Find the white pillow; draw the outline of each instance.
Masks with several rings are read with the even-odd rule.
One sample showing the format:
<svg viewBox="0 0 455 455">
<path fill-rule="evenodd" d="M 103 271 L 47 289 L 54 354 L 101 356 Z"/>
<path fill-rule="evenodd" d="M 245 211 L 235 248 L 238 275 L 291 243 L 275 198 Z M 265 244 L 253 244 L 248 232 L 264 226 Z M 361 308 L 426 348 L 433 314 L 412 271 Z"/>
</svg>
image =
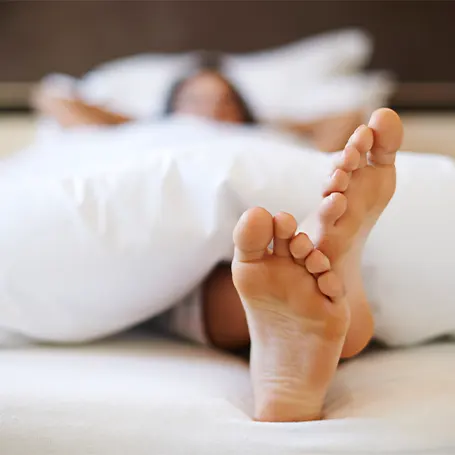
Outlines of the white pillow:
<svg viewBox="0 0 455 455">
<path fill-rule="evenodd" d="M 372 54 L 372 41 L 366 33 L 359 29 L 344 29 L 307 38 L 276 49 L 255 53 L 231 56 L 227 56 L 224 62 L 223 71 L 239 88 L 261 118 L 272 119 L 289 116 L 293 111 L 292 106 L 296 103 L 300 103 L 299 117 L 304 112 L 307 117 L 311 116 L 311 107 L 306 108 L 306 98 L 321 86 L 334 77 L 343 76 L 357 72 L 366 66 Z M 331 105 L 331 99 L 319 99 L 330 109 Z"/>
<path fill-rule="evenodd" d="M 359 70 L 366 64 L 370 56 L 372 48 L 370 38 L 361 30 L 349 29 L 324 34 L 309 38 L 272 50 L 241 55 L 225 56 L 223 66 L 223 70 L 239 87 L 247 99 L 251 101 L 259 117 L 269 118 L 269 111 L 262 112 L 263 104 L 280 113 L 290 98 L 299 96 L 329 77 Z M 172 55 L 146 54 L 121 59 L 102 65 L 88 73 L 79 84 L 79 94 L 89 102 L 106 106 L 116 111 L 138 118 L 158 116 L 163 113 L 166 96 L 173 82 L 186 75 L 197 63 L 197 55 L 193 53 Z"/>
<path fill-rule="evenodd" d="M 362 29 L 343 29 L 316 35 L 312 37 L 302 39 L 277 48 L 256 52 L 226 56 L 223 63 L 223 69 L 231 76 L 246 80 L 249 76 L 255 79 L 260 76 L 266 79 L 274 78 L 281 80 L 283 73 L 291 80 L 300 81 L 317 81 L 321 78 L 326 78 L 331 76 L 352 73 L 364 67 L 368 62 L 372 53 L 372 41 L 369 35 Z"/>
<path fill-rule="evenodd" d="M 195 59 L 193 54 L 144 54 L 120 59 L 102 65 L 89 72 L 82 80 L 79 86 L 79 94 L 84 99 L 94 104 L 102 105 L 135 118 L 149 118 L 163 114 L 166 98 L 173 83 L 194 68 Z"/>
<path fill-rule="evenodd" d="M 134 125 L 98 131 L 89 128 L 64 134 L 39 144 L 8 160 L 0 161 L 0 279 L 0 328 L 34 338 L 55 341 L 81 341 L 113 333 L 165 310 L 200 283 L 212 267 L 232 254 L 232 230 L 241 213 L 250 206 L 264 206 L 273 213 L 284 209 L 302 220 L 319 204 L 321 187 L 326 177 L 332 156 L 304 149 L 272 135 L 246 129 L 179 119 L 159 125 Z M 376 319 L 378 338 L 390 344 L 408 344 L 455 331 L 455 279 L 455 241 L 453 235 L 455 196 L 455 167 L 453 161 L 444 157 L 404 154 L 398 160 L 398 185 L 397 194 L 379 222 L 366 247 L 364 263 L 365 281 Z"/>
<path fill-rule="evenodd" d="M 279 121 L 304 122 L 309 122 L 345 113 L 358 111 L 364 114 L 365 118 L 369 118 L 370 114 L 377 108 L 387 106 L 389 98 L 393 92 L 394 84 L 390 75 L 385 72 L 370 72 L 336 76 L 322 81 L 316 85 L 302 83 L 289 91 L 290 85 L 283 82 L 277 87 L 284 87 L 287 93 L 280 93 L 280 89 L 268 91 L 269 95 L 262 94 L 254 90 L 249 91 L 249 102 L 254 112 L 260 112 L 263 120 L 269 122 Z"/>
</svg>

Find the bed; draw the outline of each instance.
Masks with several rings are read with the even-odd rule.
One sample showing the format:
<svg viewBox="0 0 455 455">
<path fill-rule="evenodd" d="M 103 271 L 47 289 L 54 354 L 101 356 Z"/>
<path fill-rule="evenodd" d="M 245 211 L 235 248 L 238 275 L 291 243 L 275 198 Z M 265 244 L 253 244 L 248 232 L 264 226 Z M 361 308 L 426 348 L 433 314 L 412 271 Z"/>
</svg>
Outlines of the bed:
<svg viewBox="0 0 455 455">
<path fill-rule="evenodd" d="M 8 455 L 89 454 L 160 454 L 171 455 L 238 454 L 375 454 L 379 453 L 440 455 L 455 453 L 455 344 L 443 341 L 405 349 L 375 349 L 341 365 L 329 393 L 325 409 L 326 421 L 306 423 L 268 424 L 253 422 L 251 416 L 252 401 L 247 364 L 243 359 L 191 344 L 158 337 L 148 332 L 136 331 L 88 345 L 62 347 L 14 343 L 14 347 L 0 349 L 0 452 Z M 335 27 L 362 24 L 378 39 L 379 49 L 371 67 L 390 66 L 404 82 L 393 103 L 400 108 L 452 109 L 455 105 L 450 81 L 455 79 L 453 60 L 444 58 L 447 41 L 442 37 L 451 26 L 452 3 L 446 1 L 432 7 L 426 2 L 401 2 L 382 7 L 375 4 L 348 2 L 329 10 L 312 2 L 288 2 L 283 6 L 266 2 L 221 3 L 220 7 L 204 2 L 132 2 L 110 5 L 109 12 L 98 3 L 24 5 L 6 2 L 0 5 L 0 29 L 6 38 L 14 38 L 17 30 L 26 30 L 27 49 L 10 48 L 2 58 L 10 60 L 12 65 L 0 65 L 0 82 L 29 82 L 37 80 L 49 71 L 65 71 L 77 76 L 97 63 L 126 54 L 150 50 L 176 52 L 195 47 L 211 46 L 239 52 L 279 45 L 300 37 L 305 23 L 305 35 Z M 440 114 L 435 127 L 424 116 L 435 116 L 418 111 L 403 118 L 414 133 L 407 137 L 404 148 L 452 154 L 453 113 Z M 25 106 L 21 95 L 2 105 L 6 113 L 0 117 L 0 156 L 12 153 L 31 141 L 35 130 L 35 119 L 28 114 L 11 114 L 11 108 L 21 112 Z M 421 85 L 414 85 L 412 70 L 419 67 L 421 48 L 412 45 L 419 21 L 408 23 L 404 20 L 412 11 L 433 25 L 426 52 L 431 61 L 418 77 L 431 94 L 422 99 Z M 227 16 L 240 27 L 234 36 L 206 26 L 208 16 L 220 22 Z M 401 51 L 390 44 L 399 36 L 410 38 L 402 45 L 409 50 L 408 61 L 403 60 Z M 132 20 L 139 24 L 131 36 L 125 34 Z M 382 25 L 393 13 L 395 19 L 387 30 Z M 250 33 L 253 19 L 256 25 L 255 33 Z M 441 90 L 440 81 L 445 81 L 446 90 Z M 97 43 L 88 47 L 84 39 Z M 49 27 L 37 27 L 46 20 Z M 10 26 L 1 26 L 8 17 Z M 71 59 L 63 49 L 71 49 Z M 23 58 L 12 59 L 20 51 Z M 78 34 L 84 26 L 84 37 Z"/>
<path fill-rule="evenodd" d="M 0 368 L 2 379 L 0 391 L 0 437 L 2 453 L 10 455 L 41 454 L 161 454 L 172 455 L 237 454 L 345 454 L 449 454 L 454 452 L 455 390 L 455 344 L 441 343 L 407 350 L 373 351 L 341 366 L 329 394 L 325 410 L 327 421 L 307 423 L 265 424 L 251 421 L 251 395 L 247 365 L 244 360 L 208 349 L 139 333 L 130 334 L 88 346 L 51 348 L 44 346 L 24 347 L 0 351 Z"/>
<path fill-rule="evenodd" d="M 143 329 L 92 344 L 67 347 L 21 344 L 21 340 L 2 340 L 0 331 L 0 438 L 2 452 L 14 455 L 36 454 L 129 453 L 136 455 L 151 453 L 171 455 L 217 453 L 222 454 L 241 453 L 330 454 L 354 453 L 449 454 L 455 450 L 453 423 L 455 419 L 455 343 L 442 341 L 425 346 L 388 350 L 375 349 L 341 365 L 330 390 L 325 409 L 326 421 L 307 423 L 272 424 L 255 423 L 251 419 L 252 400 L 247 363 L 242 359 L 188 343 L 159 338 Z M 402 333 L 418 324 L 415 313 L 409 320 L 410 327 L 399 329 Z M 45 173 L 46 163 L 33 168 L 34 172 Z M 12 122 L 18 131 L 31 125 Z M 453 320 L 450 311 L 447 317 L 435 305 L 434 312 Z M 33 296 L 32 284 L 23 288 Z M 40 255 L 40 267 L 46 269 L 44 258 Z M 43 319 L 48 320 L 48 311 L 42 311 Z M 56 241 L 57 232 L 53 232 L 52 242 Z M 111 309 L 114 305 L 113 299 L 108 298 Z M 184 263 L 180 248 L 179 261 Z M 70 272 L 77 276 L 76 266 Z M 128 306 L 134 305 L 129 295 Z M 73 318 L 70 327 L 77 325 Z M 424 323 L 430 325 L 428 315 Z M 17 206 L 22 205 L 14 196 Z"/>
</svg>

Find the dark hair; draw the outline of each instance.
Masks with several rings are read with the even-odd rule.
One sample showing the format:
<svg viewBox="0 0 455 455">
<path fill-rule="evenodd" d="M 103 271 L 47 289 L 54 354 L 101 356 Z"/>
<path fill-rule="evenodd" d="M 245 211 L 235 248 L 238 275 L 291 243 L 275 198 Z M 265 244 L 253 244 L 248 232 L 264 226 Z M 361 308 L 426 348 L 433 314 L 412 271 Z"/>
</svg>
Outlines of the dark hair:
<svg viewBox="0 0 455 455">
<path fill-rule="evenodd" d="M 222 61 L 219 54 L 210 52 L 201 52 L 198 57 L 198 61 L 194 70 L 185 76 L 174 82 L 171 86 L 165 102 L 165 107 L 164 114 L 169 115 L 173 113 L 175 109 L 175 102 L 178 94 L 186 82 L 200 73 L 205 71 L 217 73 L 224 81 L 231 93 L 242 114 L 244 124 L 256 124 L 257 122 L 250 108 L 244 98 L 233 84 L 223 76 L 221 71 Z"/>
</svg>

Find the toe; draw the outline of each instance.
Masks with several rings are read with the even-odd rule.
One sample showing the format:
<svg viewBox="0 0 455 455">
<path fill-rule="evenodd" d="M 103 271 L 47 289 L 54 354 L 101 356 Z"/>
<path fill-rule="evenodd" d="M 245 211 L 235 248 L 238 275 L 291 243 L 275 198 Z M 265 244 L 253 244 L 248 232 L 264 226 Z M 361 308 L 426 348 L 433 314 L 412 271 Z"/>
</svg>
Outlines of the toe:
<svg viewBox="0 0 455 455">
<path fill-rule="evenodd" d="M 360 125 L 354 132 L 348 140 L 348 144 L 353 146 L 358 149 L 360 153 L 365 153 L 372 149 L 371 148 L 373 144 L 374 139 L 372 130 L 366 125 Z"/>
<path fill-rule="evenodd" d="M 358 150 L 352 145 L 348 144 L 342 152 L 338 154 L 335 160 L 334 167 L 335 169 L 339 169 L 344 171 L 348 173 L 358 169 L 360 161 L 360 154 Z"/>
<path fill-rule="evenodd" d="M 372 164 L 385 165 L 392 165 L 395 161 L 395 155 L 402 142 L 403 136 L 403 126 L 400 118 L 397 113 L 390 109 L 383 108 L 375 111 L 372 115 L 369 124 L 374 136 L 374 141 L 369 158 Z"/>
<path fill-rule="evenodd" d="M 308 272 L 312 274 L 317 274 L 327 272 L 330 268 L 330 261 L 320 250 L 314 249 L 308 256 L 305 261 L 305 266 Z"/>
<path fill-rule="evenodd" d="M 336 169 L 330 178 L 330 180 L 323 194 L 324 198 L 332 193 L 337 192 L 341 193 L 347 190 L 350 180 L 350 175 L 346 172 L 340 169 Z"/>
<path fill-rule="evenodd" d="M 274 254 L 281 257 L 287 257 L 291 256 L 289 247 L 290 241 L 294 235 L 297 229 L 297 223 L 294 217 L 288 213 L 280 212 L 274 218 L 274 226 L 273 249 Z"/>
<path fill-rule="evenodd" d="M 358 168 L 364 168 L 367 164 L 367 154 L 371 149 L 373 145 L 373 132 L 370 128 L 365 125 L 360 125 L 352 135 L 348 141 L 348 145 L 354 147 L 358 151 L 360 155 L 359 164 Z"/>
<path fill-rule="evenodd" d="M 319 217 L 321 222 L 326 225 L 334 225 L 339 218 L 344 214 L 347 208 L 347 198 L 343 194 L 339 193 L 333 193 L 328 196 L 324 198 L 321 204 L 319 211 Z"/>
<path fill-rule="evenodd" d="M 298 233 L 291 241 L 289 247 L 291 254 L 293 257 L 295 262 L 300 265 L 305 266 L 305 260 L 309 254 L 313 251 L 314 247 L 313 243 L 311 241 L 308 236 L 304 233 Z"/>
<path fill-rule="evenodd" d="M 235 227 L 233 237 L 235 245 L 235 260 L 242 262 L 246 262 L 259 260 L 263 257 L 267 250 L 268 246 L 272 240 L 274 227 L 273 218 L 269 212 L 262 208 L 257 207 L 249 210 L 243 214 Z"/>
<path fill-rule="evenodd" d="M 332 271 L 328 271 L 328 272 L 321 274 L 317 279 L 318 286 L 321 293 L 332 299 L 336 299 L 342 297 L 345 293 L 344 285 L 341 279 Z"/>
</svg>

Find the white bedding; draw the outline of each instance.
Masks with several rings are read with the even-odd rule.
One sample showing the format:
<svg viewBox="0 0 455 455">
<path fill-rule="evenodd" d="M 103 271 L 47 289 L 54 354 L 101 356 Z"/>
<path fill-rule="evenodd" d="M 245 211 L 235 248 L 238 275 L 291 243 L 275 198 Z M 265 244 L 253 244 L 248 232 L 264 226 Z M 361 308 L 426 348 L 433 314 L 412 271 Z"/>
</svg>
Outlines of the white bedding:
<svg viewBox="0 0 455 455">
<path fill-rule="evenodd" d="M 243 361 L 208 349 L 166 341 L 132 336 L 93 345 L 67 348 L 31 347 L 0 351 L 0 452 L 5 455 L 125 455 L 238 455 L 267 455 L 404 454 L 447 455 L 455 452 L 455 344 L 444 344 L 387 352 L 374 352 L 340 366 L 327 401 L 325 422 L 269 424 L 251 421 L 251 395 L 247 365 Z"/>
<path fill-rule="evenodd" d="M 26 346 L 0 350 L 0 455 L 151 455 L 257 455 L 341 455 L 354 454 L 447 455 L 455 452 L 455 343 L 369 354 L 341 365 L 326 402 L 326 421 L 307 423 L 271 424 L 251 422 L 251 388 L 245 362 L 208 349 L 131 335 L 89 346 L 59 348 Z M 26 254 L 21 263 L 17 251 L 30 251 L 19 241 L 38 231 L 27 223 L 28 212 L 17 212 L 18 207 L 34 208 L 34 201 L 21 198 L 50 187 L 58 220 L 100 220 L 94 211 L 70 211 L 103 194 L 129 196 L 112 200 L 113 206 L 98 205 L 116 222 L 141 192 L 125 192 L 125 175 L 139 176 L 139 190 L 161 187 L 151 177 L 182 177 L 181 171 L 205 162 L 192 182 L 204 176 L 210 186 L 193 187 L 202 224 L 192 224 L 191 212 L 176 226 L 175 213 L 161 211 L 163 232 L 173 235 L 186 229 L 181 245 L 198 240 L 200 257 L 189 248 L 179 251 L 178 259 L 201 271 L 212 254 L 229 254 L 229 244 L 225 242 L 237 214 L 247 204 L 262 203 L 272 210 L 287 208 L 301 217 L 319 201 L 317 192 L 328 158 L 303 150 L 297 169 L 284 162 L 289 142 L 280 145 L 266 132 L 258 144 L 248 131 L 225 134 L 224 128 L 201 130 L 181 124 L 177 139 L 186 146 L 179 152 L 173 151 L 176 138 L 164 130 L 157 135 L 140 125 L 105 137 L 104 132 L 64 135 L 58 140 L 43 137 L 35 146 L 12 160 L 0 161 L 0 205 L 5 216 L 0 225 L 9 235 L 0 237 L 0 247 L 16 254 L 0 254 L 0 323 L 6 323 L 4 309 L 12 309 L 25 334 L 50 321 L 51 330 L 65 330 L 64 323 L 103 324 L 116 312 L 117 321 L 131 320 L 130 308 L 145 302 L 132 293 L 123 297 L 116 291 L 137 284 L 135 273 L 145 267 L 134 268 L 126 246 L 135 250 L 138 233 L 150 233 L 148 224 L 124 227 L 114 237 L 99 235 L 103 246 L 116 247 L 100 261 L 128 260 L 110 291 L 99 278 L 113 272 L 88 262 L 64 264 L 83 280 L 55 280 L 55 262 L 39 253 L 39 242 L 52 246 L 60 232 L 51 229 L 74 224 L 50 225 L 39 209 L 50 202 L 44 199 L 34 215 L 51 232 L 34 243 L 38 260 L 31 268 Z M 406 156 L 400 159 L 398 194 L 367 248 L 365 276 L 382 338 L 395 342 L 410 342 L 447 331 L 454 327 L 452 280 L 451 229 L 454 166 L 449 159 Z M 149 283 L 152 272 L 163 269 L 163 262 L 157 264 L 150 252 L 162 246 L 158 240 L 142 251 L 148 267 L 142 284 Z M 186 192 L 163 186 L 159 201 L 192 200 Z M 233 216 L 227 219 L 226 212 L 207 202 L 221 200 L 228 194 Z M 67 299 L 56 299 L 53 306 L 39 298 L 67 290 Z M 259 156 L 284 152 L 272 165 L 258 161 Z M 431 244 L 416 241 L 424 237 L 427 220 L 432 221 Z M 74 233 L 95 232 L 97 224 L 81 223 Z M 230 171 L 227 180 L 213 157 L 215 152 Z M 165 168 L 151 166 L 162 154 L 170 157 Z M 144 199 L 128 215 L 141 216 Z M 394 238 L 393 257 L 385 246 Z M 9 306 L 5 296 L 13 296 L 17 305 Z M 264 176 L 252 171 L 259 168 L 272 172 Z M 20 343 L 21 339 L 2 339 L 0 330 L 0 341 Z M 212 198 L 200 199 L 209 187 Z M 157 287 L 151 285 L 148 296 L 154 297 Z M 17 224 L 6 230 L 14 214 Z M 109 292 L 112 299 L 92 294 Z M 294 193 L 288 191 L 296 182 L 300 185 Z M 86 311 L 96 304 L 97 315 Z M 59 217 L 68 213 L 80 214 L 71 218 Z M 312 166 L 301 167 L 310 156 Z M 73 260 L 78 247 L 66 257 Z M 90 185 L 101 192 L 86 192 Z M 432 188 L 424 195 L 418 188 Z M 214 251 L 215 240 L 224 239 Z M 144 318 L 146 310 L 135 308 Z M 210 238 L 209 249 L 201 247 Z M 49 281 L 26 279 L 48 277 Z M 163 174 L 149 171 L 164 168 Z M 444 271 L 434 266 L 445 263 Z M 79 299 L 73 289 L 81 289 Z M 151 240 L 143 234 L 142 243 Z"/>
<path fill-rule="evenodd" d="M 232 255 L 232 231 L 241 213 L 249 207 L 260 205 L 275 213 L 280 210 L 288 211 L 301 221 L 319 204 L 322 185 L 331 168 L 331 156 L 296 145 L 289 139 L 264 131 L 177 118 L 155 124 L 140 124 L 102 130 L 87 129 L 41 136 L 34 146 L 0 162 L 0 304 L 0 328 L 41 340 L 70 342 L 99 338 L 128 328 L 169 308 L 198 286 L 214 266 Z M 391 345 L 411 344 L 455 332 L 455 279 L 455 240 L 452 233 L 455 220 L 455 166 L 453 160 L 443 157 L 400 153 L 397 160 L 398 184 L 396 195 L 380 220 L 366 245 L 363 267 L 365 284 L 376 321 L 376 337 Z"/>
</svg>

